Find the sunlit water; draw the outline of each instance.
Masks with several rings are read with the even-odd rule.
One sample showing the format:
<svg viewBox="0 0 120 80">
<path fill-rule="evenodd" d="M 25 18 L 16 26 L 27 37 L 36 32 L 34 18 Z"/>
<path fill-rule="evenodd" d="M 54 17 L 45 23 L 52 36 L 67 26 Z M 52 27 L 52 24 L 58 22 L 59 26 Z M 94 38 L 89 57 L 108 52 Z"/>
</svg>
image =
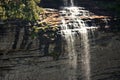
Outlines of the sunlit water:
<svg viewBox="0 0 120 80">
<path fill-rule="evenodd" d="M 84 78 L 84 80 L 91 80 L 90 77 L 90 53 L 89 55 L 90 48 L 88 36 L 88 29 L 93 29 L 96 27 L 91 27 L 87 26 L 87 24 L 79 17 L 82 16 L 89 16 L 89 12 L 85 10 L 82 10 L 85 8 L 80 7 L 64 7 L 63 10 L 60 11 L 61 19 L 62 17 L 61 26 L 60 24 L 61 31 L 58 33 L 61 33 L 62 36 L 65 37 L 67 43 L 67 47 L 69 59 L 69 69 L 68 74 L 69 72 L 68 76 L 69 74 L 69 80 L 77 80 L 76 76 L 77 64 L 77 57 L 78 53 L 77 55 L 75 47 L 76 34 L 78 38 L 79 36 L 81 40 L 80 39 L 80 43 L 82 44 L 83 51 L 82 52 L 84 53 L 80 53 L 81 55 L 81 60 L 82 62 L 81 67 L 83 71 L 82 74 Z M 71 2 L 72 6 L 74 6 L 73 1 L 71 0 Z M 92 30 L 91 30 L 92 32 L 94 31 Z"/>
</svg>

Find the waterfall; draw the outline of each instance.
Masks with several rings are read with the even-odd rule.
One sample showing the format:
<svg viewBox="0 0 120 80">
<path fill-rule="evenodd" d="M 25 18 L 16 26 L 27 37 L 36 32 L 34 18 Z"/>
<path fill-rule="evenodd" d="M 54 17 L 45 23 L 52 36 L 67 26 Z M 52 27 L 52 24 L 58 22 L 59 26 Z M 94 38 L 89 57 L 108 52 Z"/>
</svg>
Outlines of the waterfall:
<svg viewBox="0 0 120 80">
<path fill-rule="evenodd" d="M 82 63 L 82 69 L 84 70 L 83 74 L 84 73 L 83 75 L 85 76 L 85 80 L 90 80 L 90 51 L 89 53 L 90 48 L 89 44 L 88 33 L 86 29 L 83 33 L 81 31 L 81 40 L 82 38 L 81 42 L 83 43 L 84 51 L 83 49 L 84 54 L 82 54 L 82 61 L 83 65 Z"/>
<path fill-rule="evenodd" d="M 70 0 L 71 6 L 74 6 L 74 4 L 73 0 Z"/>
<path fill-rule="evenodd" d="M 84 20 L 81 19 L 81 16 L 85 17 L 89 17 L 90 15 L 89 11 L 86 10 L 82 7 L 75 7 L 74 4 L 73 0 L 70 0 L 70 2 L 71 6 L 69 7 L 65 7 L 61 10 L 60 10 L 59 14 L 60 13 L 62 19 L 60 27 L 61 29 L 59 33 L 66 39 L 67 43 L 67 50 L 69 58 L 69 68 L 70 68 L 68 72 L 69 74 L 69 80 L 77 80 L 76 73 L 78 64 L 77 62 L 78 58 L 75 46 L 76 34 L 78 38 L 79 37 L 81 38 L 80 42 L 82 45 L 82 50 L 81 48 L 82 53 L 80 53 L 81 55 L 81 60 L 82 62 L 81 67 L 83 72 L 81 72 L 84 78 L 83 80 L 91 80 L 90 77 L 90 48 L 88 34 L 88 29 L 90 29 L 97 28 L 95 27 L 87 26 Z M 67 3 L 68 5 L 68 2 L 64 2 Z M 94 30 L 90 30 L 92 31 Z"/>
<path fill-rule="evenodd" d="M 67 47 L 68 51 L 69 55 L 68 53 L 69 60 L 67 61 L 69 61 L 68 70 L 68 74 L 69 78 L 68 76 L 69 80 L 76 80 L 76 76 L 74 75 L 76 75 L 77 67 L 77 54 L 74 53 L 76 53 L 75 50 L 75 43 L 74 45 L 75 41 L 74 43 L 75 36 L 71 34 L 67 34 L 69 35 L 65 35 L 65 38 L 67 42 Z"/>
<path fill-rule="evenodd" d="M 63 0 L 64 4 L 64 6 L 68 6 L 70 3 L 70 6 L 74 6 L 74 1 L 72 0 Z"/>
<path fill-rule="evenodd" d="M 67 42 L 67 47 L 69 59 L 69 67 L 70 69 L 68 73 L 69 73 L 69 80 L 76 80 L 77 63 L 77 54 L 75 50 L 75 41 L 76 37 L 74 36 L 81 34 L 79 35 L 82 35 L 77 37 L 81 37 L 81 42 L 83 45 L 84 51 L 83 49 L 82 58 L 83 62 L 82 66 L 81 66 L 84 71 L 83 74 L 84 72 L 83 76 L 84 75 L 86 79 L 84 80 L 90 80 L 90 60 L 89 49 L 89 45 L 88 41 L 89 43 L 88 37 L 87 28 L 84 21 L 79 17 L 77 16 L 79 15 L 83 16 L 84 14 L 81 15 L 79 12 L 81 11 L 81 9 L 84 9 L 81 7 L 64 7 L 63 10 L 60 11 L 60 12 L 62 19 L 60 27 L 61 27 L 61 31 L 60 32 L 62 36 L 64 36 Z M 82 12 L 83 11 L 85 10 L 82 10 Z"/>
<path fill-rule="evenodd" d="M 65 7 L 59 12 L 61 16 L 62 20 L 61 21 L 60 29 L 62 29 L 57 33 L 59 33 L 66 39 L 67 45 L 67 51 L 69 59 L 69 63 L 68 67 L 69 69 L 68 73 L 69 77 L 69 80 L 77 80 L 77 70 L 79 69 L 78 67 L 78 63 L 79 59 L 80 59 L 82 63 L 80 65 L 82 66 L 80 66 L 83 79 L 84 80 L 91 80 L 90 77 L 91 73 L 90 75 L 90 46 L 89 41 L 88 30 L 92 32 L 92 35 L 90 36 L 94 35 L 94 28 L 97 28 L 93 26 L 88 26 L 84 20 L 83 21 L 81 17 L 90 17 L 90 15 L 91 15 L 89 11 L 85 10 L 85 8 L 81 7 L 75 7 L 74 5 L 74 1 L 72 0 L 68 1 L 66 0 L 63 1 L 67 4 L 64 6 L 68 6 L 69 2 L 70 2 L 71 7 L 70 5 L 70 7 Z M 81 44 L 82 44 L 80 51 L 82 53 L 78 53 L 76 50 L 76 44 L 80 43 Z M 78 43 L 76 43 L 76 36 L 79 37 L 80 41 L 79 42 L 77 41 Z M 81 57 L 77 55 L 80 54 L 81 56 Z"/>
</svg>

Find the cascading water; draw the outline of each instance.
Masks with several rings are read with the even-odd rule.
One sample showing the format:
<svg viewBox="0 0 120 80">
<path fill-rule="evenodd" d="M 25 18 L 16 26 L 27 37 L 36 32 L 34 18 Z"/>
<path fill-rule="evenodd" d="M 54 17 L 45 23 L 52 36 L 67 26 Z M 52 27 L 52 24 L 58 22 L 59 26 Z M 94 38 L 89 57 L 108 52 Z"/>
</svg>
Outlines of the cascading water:
<svg viewBox="0 0 120 80">
<path fill-rule="evenodd" d="M 74 4 L 73 0 L 70 0 L 71 6 L 74 6 Z"/>
<path fill-rule="evenodd" d="M 64 6 L 68 6 L 70 3 L 70 6 L 74 6 L 74 1 L 72 0 L 63 0 L 64 4 Z"/>
<path fill-rule="evenodd" d="M 83 71 L 82 74 L 84 78 L 84 80 L 90 80 L 90 63 L 89 44 L 88 33 L 87 29 L 91 29 L 96 27 L 87 27 L 87 24 L 86 26 L 85 21 L 84 21 L 79 17 L 81 16 L 85 17 L 90 15 L 90 14 L 87 10 L 83 10 L 85 9 L 81 7 L 74 7 L 74 3 L 73 0 L 70 0 L 71 6 L 72 7 L 64 7 L 60 12 L 61 17 L 62 19 L 60 27 L 61 28 L 60 32 L 62 36 L 66 39 L 68 52 L 69 60 L 69 80 L 77 80 L 76 74 L 77 72 L 76 73 L 77 69 L 77 55 L 78 55 L 75 48 L 75 43 L 76 35 L 81 38 L 81 42 L 83 50 L 81 51 L 84 53 L 81 53 L 81 58 L 82 64 L 81 64 L 82 66 L 81 67 Z"/>
<path fill-rule="evenodd" d="M 85 76 L 85 80 L 90 80 L 90 60 L 89 47 L 89 43 L 87 30 L 85 28 L 84 32 L 81 32 L 81 37 L 82 41 L 81 42 L 83 43 L 84 51 L 83 50 L 84 54 L 80 54 L 82 55 L 82 59 L 83 63 L 82 61 L 83 65 L 82 63 L 82 68 L 84 72 L 83 76 L 84 75 Z"/>
</svg>

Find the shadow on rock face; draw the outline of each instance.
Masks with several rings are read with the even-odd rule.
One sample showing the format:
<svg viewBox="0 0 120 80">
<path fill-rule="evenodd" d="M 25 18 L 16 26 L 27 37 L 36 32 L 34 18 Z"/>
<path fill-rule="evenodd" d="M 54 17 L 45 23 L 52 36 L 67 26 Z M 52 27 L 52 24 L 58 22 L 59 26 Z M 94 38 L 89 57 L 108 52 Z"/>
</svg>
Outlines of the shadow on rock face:
<svg viewBox="0 0 120 80">
<path fill-rule="evenodd" d="M 41 8 L 42 7 L 49 8 L 59 8 L 62 4 L 63 6 L 63 1 L 61 0 L 42 0 L 40 3 Z"/>
</svg>

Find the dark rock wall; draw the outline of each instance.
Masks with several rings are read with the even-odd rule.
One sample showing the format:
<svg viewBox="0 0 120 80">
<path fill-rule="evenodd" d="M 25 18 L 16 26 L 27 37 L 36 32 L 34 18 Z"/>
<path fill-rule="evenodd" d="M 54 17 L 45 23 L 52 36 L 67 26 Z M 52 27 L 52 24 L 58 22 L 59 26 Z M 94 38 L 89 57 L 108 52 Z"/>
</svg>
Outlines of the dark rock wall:
<svg viewBox="0 0 120 80">
<path fill-rule="evenodd" d="M 64 36 L 62 39 L 60 35 L 57 35 L 53 36 L 50 34 L 54 32 L 51 31 L 47 32 L 42 32 L 42 31 L 37 34 L 38 36 L 34 38 L 31 37 L 30 32 L 28 27 L 20 27 L 16 26 L 18 27 L 6 28 L 8 29 L 3 28 L 4 32 L 1 32 L 0 37 L 0 80 L 69 80 L 69 78 L 74 77 L 75 77 L 79 80 L 83 80 L 85 79 L 84 74 L 83 76 L 84 71 L 81 67 L 82 63 L 83 65 L 83 60 L 81 59 L 81 55 L 84 55 L 80 35 L 75 37 L 75 48 L 77 55 L 77 74 L 72 76 L 72 73 L 74 73 L 69 66 L 68 50 L 66 40 L 65 42 Z M 103 28 L 99 31 L 100 30 L 95 30 L 93 33 L 89 32 L 90 55 L 91 57 L 90 61 L 91 75 L 90 73 L 91 80 L 119 80 L 120 78 L 120 52 L 119 47 L 120 49 L 120 34 L 119 32 L 115 32 L 113 33 L 110 29 L 110 31 Z M 102 22 L 98 24 L 102 27 L 104 27 L 106 23 Z M 51 56 L 44 57 L 43 55 L 48 55 L 48 53 L 51 53 Z M 59 60 L 55 61 L 57 58 L 55 57 L 60 55 Z M 97 24 L 97 22 L 100 22 L 97 20 L 93 21 Z M 71 75 L 69 75 L 69 72 L 71 72 Z"/>
<path fill-rule="evenodd" d="M 105 32 L 105 33 L 98 32 L 98 36 L 96 36 L 95 41 L 95 43 L 93 47 L 91 47 L 91 79 L 94 80 L 119 80 L 120 78 L 120 60 L 119 56 L 120 58 L 119 52 L 120 54 L 119 46 L 120 48 L 120 40 L 119 40 L 120 38 L 119 33 L 114 34 L 110 32 L 111 33 L 107 32 L 109 33 Z"/>
<path fill-rule="evenodd" d="M 31 32 L 29 27 L 25 26 L 27 27 L 20 27 L 16 26 L 16 27 L 7 28 L 6 27 L 5 32 L 0 32 L 0 51 L 4 53 L 8 53 L 8 52 L 12 51 L 27 50 L 25 51 L 34 50 L 38 50 L 40 54 L 47 55 L 53 52 L 60 53 L 60 47 L 59 50 L 55 49 L 61 46 L 61 44 L 57 44 L 57 43 L 61 43 L 60 39 L 61 41 L 60 37 L 57 37 L 59 36 L 54 34 L 56 33 L 52 31 L 44 32 L 41 31 L 37 33 L 33 32 Z"/>
<path fill-rule="evenodd" d="M 59 8 L 62 4 L 63 6 L 63 1 L 61 0 L 41 0 L 40 5 L 41 6 L 47 8 Z"/>
<path fill-rule="evenodd" d="M 26 34 L 25 29 L 23 28 L 17 27 L 12 28 L 14 29 L 9 28 L 11 29 L 6 29 L 6 32 L 2 33 L 0 33 L 1 34 L 3 35 L 0 35 L 1 37 L 0 41 L 1 39 L 0 43 L 0 47 L 1 45 L 0 50 L 4 50 L 9 49 L 7 50 L 16 49 L 20 49 L 20 47 L 22 43 L 22 42 L 27 43 L 29 43 L 30 39 L 30 38 L 27 34 L 27 38 L 28 36 L 29 38 L 24 39 L 24 37 Z M 24 40 L 29 40 L 25 42 Z M 24 45 L 24 47 L 27 45 L 28 44 Z M 34 48 L 33 45 L 32 47 Z M 9 47 L 9 48 L 8 49 L 8 47 Z M 25 48 L 24 48 L 24 49 L 25 49 Z"/>
</svg>

